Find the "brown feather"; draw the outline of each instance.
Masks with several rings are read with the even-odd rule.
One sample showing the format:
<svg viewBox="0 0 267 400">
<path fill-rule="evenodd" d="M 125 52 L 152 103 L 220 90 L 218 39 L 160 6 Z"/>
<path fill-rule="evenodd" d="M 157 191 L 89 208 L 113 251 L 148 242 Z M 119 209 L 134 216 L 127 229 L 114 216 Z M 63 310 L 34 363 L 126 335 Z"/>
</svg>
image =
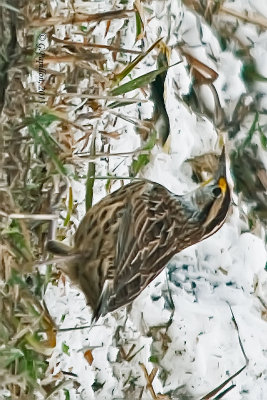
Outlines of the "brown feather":
<svg viewBox="0 0 267 400">
<path fill-rule="evenodd" d="M 93 310 L 94 319 L 133 301 L 141 292 L 163 269 L 173 255 L 193 244 L 198 242 L 214 233 L 224 222 L 230 203 L 230 194 L 228 184 L 225 192 L 220 194 L 220 190 L 214 195 L 212 190 L 218 187 L 219 175 L 213 184 L 198 188 L 194 192 L 181 196 L 175 195 L 161 185 L 150 181 L 142 180 L 131 183 L 110 194 L 89 210 L 81 222 L 74 237 L 74 247 L 68 254 L 77 254 L 77 259 L 69 262 L 67 272 L 72 280 L 80 286 Z M 225 168 L 221 170 L 225 173 Z"/>
</svg>

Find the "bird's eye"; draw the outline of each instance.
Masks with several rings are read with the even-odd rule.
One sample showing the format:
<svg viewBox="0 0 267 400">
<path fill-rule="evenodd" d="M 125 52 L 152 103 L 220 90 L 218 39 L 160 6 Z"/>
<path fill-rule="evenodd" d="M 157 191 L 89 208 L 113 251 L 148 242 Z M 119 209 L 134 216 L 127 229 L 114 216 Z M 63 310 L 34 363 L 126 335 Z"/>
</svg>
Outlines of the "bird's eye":
<svg viewBox="0 0 267 400">
<path fill-rule="evenodd" d="M 212 192 L 213 194 L 216 198 L 220 196 L 222 192 L 220 187 L 217 187 L 213 189 Z"/>
</svg>

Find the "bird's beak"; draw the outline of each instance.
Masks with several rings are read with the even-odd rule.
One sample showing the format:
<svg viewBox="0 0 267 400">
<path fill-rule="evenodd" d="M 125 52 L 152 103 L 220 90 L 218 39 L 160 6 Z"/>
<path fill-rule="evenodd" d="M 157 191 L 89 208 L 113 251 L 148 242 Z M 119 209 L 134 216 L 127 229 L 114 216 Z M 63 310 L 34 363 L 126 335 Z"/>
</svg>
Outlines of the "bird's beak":
<svg viewBox="0 0 267 400">
<path fill-rule="evenodd" d="M 201 186 L 205 186 L 211 183 L 212 182 L 214 182 L 214 186 L 219 185 L 224 193 L 227 184 L 226 183 L 226 162 L 225 147 L 224 145 L 219 159 L 219 160 L 217 169 L 214 176 L 201 183 Z"/>
<path fill-rule="evenodd" d="M 214 179 L 216 181 L 217 181 L 222 177 L 226 178 L 226 158 L 225 151 L 225 147 L 224 145 L 219 159 L 218 168 L 215 174 Z"/>
</svg>

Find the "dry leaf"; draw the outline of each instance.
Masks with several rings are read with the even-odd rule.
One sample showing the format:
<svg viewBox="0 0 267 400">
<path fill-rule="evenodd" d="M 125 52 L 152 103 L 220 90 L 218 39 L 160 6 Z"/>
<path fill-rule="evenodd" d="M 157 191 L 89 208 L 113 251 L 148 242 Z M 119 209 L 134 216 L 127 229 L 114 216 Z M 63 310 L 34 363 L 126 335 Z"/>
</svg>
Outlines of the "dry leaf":
<svg viewBox="0 0 267 400">
<path fill-rule="evenodd" d="M 86 359 L 90 366 L 91 365 L 92 365 L 94 359 L 92 353 L 92 352 L 89 348 L 84 354 L 84 358 Z"/>
</svg>

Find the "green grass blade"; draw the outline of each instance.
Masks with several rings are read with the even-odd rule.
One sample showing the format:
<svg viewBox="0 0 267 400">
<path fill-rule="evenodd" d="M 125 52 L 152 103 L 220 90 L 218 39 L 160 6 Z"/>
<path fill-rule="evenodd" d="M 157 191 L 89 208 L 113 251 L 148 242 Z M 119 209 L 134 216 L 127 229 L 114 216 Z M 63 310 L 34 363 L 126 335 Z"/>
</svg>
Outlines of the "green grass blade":
<svg viewBox="0 0 267 400">
<path fill-rule="evenodd" d="M 132 62 L 125 67 L 120 73 L 115 75 L 115 80 L 114 78 L 115 84 L 117 84 L 133 70 L 137 64 L 141 62 L 154 48 L 162 39 L 163 38 L 160 38 L 154 43 L 150 46 L 148 50 L 143 53 L 135 58 Z"/>
<path fill-rule="evenodd" d="M 93 162 L 89 162 L 88 169 L 86 184 L 86 197 L 85 201 L 86 205 L 86 211 L 90 208 L 91 208 L 93 200 L 93 190 L 95 179 L 95 171 L 96 173 L 95 163 Z M 91 155 L 95 155 L 95 139 L 93 139 L 91 147 Z"/>
<path fill-rule="evenodd" d="M 47 154 L 54 164 L 59 173 L 65 176 L 68 174 L 63 164 L 57 155 L 55 149 L 58 145 L 54 139 L 52 138 L 50 134 L 46 128 L 54 121 L 59 119 L 57 117 L 51 114 L 45 114 L 41 115 L 38 115 L 34 118 L 30 118 L 26 120 L 28 128 L 30 134 L 34 140 L 35 146 L 40 145 L 43 151 Z"/>
<path fill-rule="evenodd" d="M 122 85 L 115 88 L 111 90 L 110 94 L 115 95 L 113 96 L 124 94 L 131 91 L 145 86 L 151 83 L 157 76 L 158 75 L 165 71 L 170 67 L 166 66 L 156 70 L 152 71 L 141 76 Z"/>
</svg>

